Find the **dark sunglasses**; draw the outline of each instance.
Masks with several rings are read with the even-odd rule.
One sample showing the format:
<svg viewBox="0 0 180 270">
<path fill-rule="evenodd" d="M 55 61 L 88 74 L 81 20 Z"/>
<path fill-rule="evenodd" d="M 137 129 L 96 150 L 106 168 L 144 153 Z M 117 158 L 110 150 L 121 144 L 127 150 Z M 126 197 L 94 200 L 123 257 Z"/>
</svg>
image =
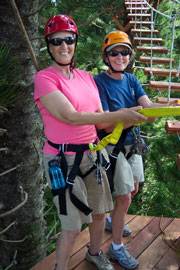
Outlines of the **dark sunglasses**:
<svg viewBox="0 0 180 270">
<path fill-rule="evenodd" d="M 60 46 L 64 41 L 67 45 L 71 45 L 75 43 L 76 41 L 76 37 L 70 36 L 63 38 L 56 37 L 58 38 L 53 38 L 48 40 L 48 43 L 53 45 L 54 46 Z"/>
<path fill-rule="evenodd" d="M 109 56 L 114 57 L 119 56 L 117 55 L 125 56 L 129 55 L 131 53 L 130 50 L 127 49 L 127 50 L 120 51 L 112 50 L 107 53 Z"/>
</svg>

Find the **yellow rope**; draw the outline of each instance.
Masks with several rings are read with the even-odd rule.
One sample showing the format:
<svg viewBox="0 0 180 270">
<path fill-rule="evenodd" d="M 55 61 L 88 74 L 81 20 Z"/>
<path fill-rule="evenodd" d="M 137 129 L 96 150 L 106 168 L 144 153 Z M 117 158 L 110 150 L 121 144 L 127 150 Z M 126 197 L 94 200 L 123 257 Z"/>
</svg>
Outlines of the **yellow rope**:
<svg viewBox="0 0 180 270">
<path fill-rule="evenodd" d="M 142 114 L 147 117 L 161 117 L 176 116 L 180 116 L 180 108 L 179 106 L 175 107 L 173 106 L 171 107 L 164 107 L 146 108 L 140 109 L 138 112 Z M 99 141 L 97 145 L 95 144 L 89 144 L 89 146 L 90 150 L 95 151 L 99 151 L 101 150 L 109 144 L 113 144 L 115 145 L 118 141 L 122 133 L 122 131 L 124 127 L 122 122 L 121 122 L 117 124 L 112 133 L 106 136 L 100 141 Z"/>
</svg>

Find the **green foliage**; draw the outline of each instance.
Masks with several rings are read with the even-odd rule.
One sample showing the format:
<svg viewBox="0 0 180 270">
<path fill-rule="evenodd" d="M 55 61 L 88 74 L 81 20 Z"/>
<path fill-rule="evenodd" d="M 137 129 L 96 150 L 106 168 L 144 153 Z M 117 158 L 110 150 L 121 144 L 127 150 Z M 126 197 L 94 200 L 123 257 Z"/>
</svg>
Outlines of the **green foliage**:
<svg viewBox="0 0 180 270">
<path fill-rule="evenodd" d="M 51 192 L 49 188 L 46 188 L 45 191 L 45 209 L 44 207 L 45 218 L 47 225 L 47 231 L 46 235 L 48 243 L 48 253 L 51 253 L 55 248 L 56 243 L 56 239 L 51 239 L 53 236 L 60 232 L 61 228 L 58 215 L 55 206 L 52 202 L 53 201 L 53 197 Z"/>
<path fill-rule="evenodd" d="M 159 119 L 161 120 L 156 120 L 154 124 L 149 124 L 144 126 L 143 129 L 151 139 L 149 139 L 150 151 L 145 158 L 145 183 L 140 193 L 136 197 L 130 209 L 130 212 L 140 214 L 147 215 L 176 217 L 180 216 L 179 206 L 180 204 L 180 173 L 176 166 L 176 149 L 179 148 L 180 150 L 180 141 L 176 135 L 167 135 L 164 128 L 166 119 Z"/>
<path fill-rule="evenodd" d="M 0 105 L 5 107 L 10 105 L 13 104 L 13 103 L 17 96 L 17 93 L 19 93 L 19 88 L 20 76 L 21 72 L 20 65 L 18 59 L 13 56 L 8 48 L 5 44 L 0 44 Z"/>
<path fill-rule="evenodd" d="M 171 17 L 172 19 L 170 20 L 163 16 L 159 14 L 156 15 L 156 20 L 157 28 L 160 30 L 161 36 L 165 42 L 165 46 L 170 49 L 169 50 L 169 56 L 172 44 L 173 35 L 174 33 L 174 41 L 173 52 L 172 56 L 173 56 L 175 60 L 174 67 L 178 67 L 179 65 L 180 57 L 179 59 L 180 51 L 180 24 L 180 17 L 178 11 L 179 13 L 180 7 L 180 3 L 179 3 L 175 1 L 162 1 L 158 8 L 158 10 L 167 15 Z M 173 30 L 173 22 L 175 26 L 174 31 Z"/>
<path fill-rule="evenodd" d="M 158 119 L 153 123 L 144 125 L 142 128 L 150 138 L 148 143 L 150 147 L 150 151 L 145 158 L 144 162 L 145 170 L 145 182 L 143 188 L 141 188 L 141 192 L 135 197 L 129 212 L 135 214 L 161 216 L 161 215 L 173 217 L 180 217 L 180 173 L 176 166 L 176 153 L 180 153 L 180 141 L 177 135 L 168 135 L 165 130 L 165 124 L 166 120 L 170 120 L 170 118 L 167 119 L 164 118 Z M 161 36 L 165 42 L 165 46 L 170 49 L 172 44 L 172 22 L 159 14 L 156 14 L 156 29 L 159 28 Z M 179 66 L 180 34 L 179 28 L 180 20 L 178 14 L 175 21 L 174 44 L 173 52 L 172 56 L 175 60 L 172 67 L 176 68 Z M 158 10 L 170 16 L 172 16 L 175 11 L 179 10 L 180 4 L 170 1 L 162 1 L 158 8 Z M 157 96 L 161 96 L 168 97 L 168 91 L 160 92 L 152 91 L 145 86 L 146 92 L 151 99 L 152 100 L 156 101 Z M 136 68 L 134 71 L 141 83 L 145 83 L 149 81 L 150 77 L 144 75 L 143 70 Z M 170 93 L 172 97 L 180 98 L 180 94 L 176 92 L 174 93 Z M 179 79 L 173 78 L 174 82 Z M 163 65 L 158 66 L 163 68 Z M 166 80 L 164 77 L 162 80 Z"/>
<path fill-rule="evenodd" d="M 113 1 L 108 0 L 92 1 L 90 2 L 86 0 L 81 1 L 77 0 L 73 1 L 61 0 L 62 1 L 57 1 L 57 5 L 53 5 L 50 0 L 43 10 L 42 13 L 43 18 L 43 22 L 40 28 L 42 32 L 44 26 L 44 22 L 51 16 L 55 14 L 66 14 L 72 16 L 78 25 L 79 33 L 78 46 L 76 54 L 76 63 L 78 67 L 91 71 L 95 68 L 99 71 L 102 67 L 101 50 L 102 42 L 104 37 L 107 32 L 111 31 L 117 27 L 115 17 L 119 23 L 123 27 L 124 23 L 125 13 L 124 5 L 124 1 L 113 0 Z M 42 61 L 45 57 L 47 60 L 46 52 L 43 52 L 41 57 Z M 45 46 L 44 42 L 42 46 Z"/>
</svg>

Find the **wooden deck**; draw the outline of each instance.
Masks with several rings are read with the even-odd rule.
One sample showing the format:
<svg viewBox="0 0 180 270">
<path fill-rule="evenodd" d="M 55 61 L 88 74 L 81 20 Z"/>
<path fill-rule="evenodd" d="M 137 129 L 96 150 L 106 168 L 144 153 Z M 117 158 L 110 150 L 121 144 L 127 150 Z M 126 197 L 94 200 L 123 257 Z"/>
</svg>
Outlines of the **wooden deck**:
<svg viewBox="0 0 180 270">
<path fill-rule="evenodd" d="M 124 242 L 128 245 L 129 250 L 139 261 L 139 265 L 138 270 L 180 270 L 180 219 L 167 218 L 153 217 L 139 216 L 127 215 L 127 222 L 129 226 L 133 232 L 131 236 L 127 238 L 124 238 Z M 69 270 L 94 270 L 97 268 L 85 260 L 85 254 L 87 250 L 87 246 L 89 239 L 89 234 L 87 228 L 81 232 L 74 246 L 71 258 L 69 265 Z M 53 270 L 55 261 L 55 253 L 53 253 L 47 257 L 32 268 L 31 270 Z M 102 244 L 102 250 L 106 252 L 111 242 L 111 233 L 105 232 Z M 113 262 L 114 268 L 117 270 L 122 270 L 122 268 Z"/>
</svg>

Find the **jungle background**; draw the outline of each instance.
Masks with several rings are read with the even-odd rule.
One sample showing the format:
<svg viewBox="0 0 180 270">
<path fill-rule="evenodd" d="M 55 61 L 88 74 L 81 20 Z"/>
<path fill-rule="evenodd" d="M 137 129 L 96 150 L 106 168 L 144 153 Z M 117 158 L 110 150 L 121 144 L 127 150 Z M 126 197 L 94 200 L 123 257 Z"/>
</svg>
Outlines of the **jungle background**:
<svg viewBox="0 0 180 270">
<path fill-rule="evenodd" d="M 44 139 L 42 135 L 42 124 L 33 101 L 33 79 L 36 69 L 29 52 L 26 40 L 17 20 L 17 11 L 12 3 L 16 4 L 29 38 L 35 56 L 40 69 L 50 64 L 50 59 L 47 53 L 43 37 L 44 24 L 50 16 L 60 13 L 71 15 L 75 19 L 80 33 L 76 55 L 76 66 L 96 74 L 105 69 L 101 56 L 101 46 L 103 38 L 107 32 L 117 29 L 130 33 L 130 26 L 123 0 L 102 0 L 96 1 L 76 0 L 72 1 L 68 0 L 54 1 L 28 0 L 7 1 L 3 0 L 0 3 L 0 118 L 1 122 L 0 127 L 0 258 L 0 270 L 14 269 L 19 270 L 29 269 L 39 260 L 54 249 L 56 234 L 60 231 L 60 227 L 56 212 L 52 203 L 52 196 L 44 178 L 41 157 L 41 149 Z M 176 217 L 180 218 L 180 173 L 176 165 L 176 153 L 180 153 L 180 140 L 178 136 L 167 134 L 164 127 L 167 119 L 162 117 L 151 124 L 142 125 L 142 129 L 148 138 L 149 152 L 144 156 L 145 176 L 145 182 L 139 193 L 134 199 L 129 211 L 130 214 Z M 156 15 L 156 28 L 160 30 L 161 36 L 164 40 L 167 47 L 171 47 L 172 32 L 171 23 L 164 17 Z M 155 7 L 159 4 L 158 9 L 167 14 L 172 14 L 178 11 L 180 6 L 178 1 L 163 0 L 150 2 Z M 176 60 L 174 66 L 179 67 L 180 43 L 180 17 L 176 21 L 173 56 Z M 135 66 L 132 70 L 144 85 L 146 91 L 153 100 L 159 94 L 149 90 L 146 84 L 149 78 L 143 74 L 142 70 L 137 68 L 138 64 L 138 54 L 137 52 Z M 166 92 L 162 95 L 167 96 Z"/>
</svg>

